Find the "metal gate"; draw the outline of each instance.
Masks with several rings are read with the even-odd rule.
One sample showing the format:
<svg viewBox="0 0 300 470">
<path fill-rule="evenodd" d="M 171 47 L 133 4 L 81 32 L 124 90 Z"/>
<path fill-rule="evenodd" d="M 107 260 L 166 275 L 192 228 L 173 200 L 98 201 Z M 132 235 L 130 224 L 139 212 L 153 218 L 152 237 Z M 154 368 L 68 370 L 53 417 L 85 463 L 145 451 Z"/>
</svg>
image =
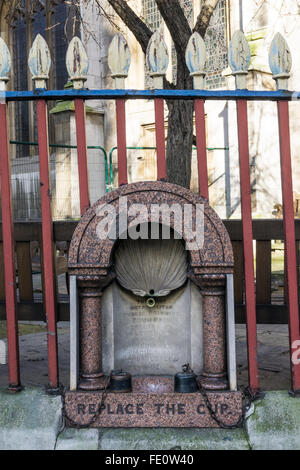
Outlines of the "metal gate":
<svg viewBox="0 0 300 470">
<path fill-rule="evenodd" d="M 0 84 L 1 90 L 0 117 L 0 150 L 3 248 L 4 256 L 5 292 L 9 363 L 9 390 L 18 391 L 21 387 L 19 361 L 18 334 L 18 309 L 16 291 L 14 228 L 12 213 L 10 163 L 8 140 L 7 104 L 12 101 L 33 100 L 36 105 L 40 170 L 40 183 L 42 218 L 43 274 L 48 343 L 48 366 L 49 388 L 55 390 L 59 388 L 57 337 L 57 306 L 55 292 L 53 244 L 53 224 L 51 214 L 51 192 L 49 180 L 49 155 L 47 101 L 52 100 L 74 100 L 75 106 L 80 202 L 81 214 L 90 206 L 89 198 L 85 117 L 85 101 L 93 99 L 114 100 L 116 105 L 118 164 L 118 185 L 127 184 L 126 100 L 152 99 L 154 105 L 157 155 L 157 180 L 166 180 L 165 132 L 164 127 L 164 99 L 194 100 L 196 129 L 199 190 L 200 195 L 208 199 L 208 183 L 205 118 L 205 100 L 232 100 L 236 102 L 238 137 L 245 287 L 246 320 L 247 326 L 249 385 L 254 394 L 259 388 L 257 352 L 255 284 L 253 254 L 253 226 L 252 222 L 247 105 L 247 101 L 277 101 L 282 190 L 285 251 L 286 290 L 289 318 L 290 355 L 292 387 L 294 392 L 300 392 L 300 362 L 298 358 L 300 341 L 298 289 L 290 141 L 289 118 L 289 100 L 300 100 L 300 93 L 286 91 L 290 69 L 288 46 L 282 36 L 276 35 L 271 45 L 270 66 L 279 91 L 252 91 L 245 89 L 250 57 L 249 46 L 243 34 L 238 31 L 233 36 L 230 47 L 229 60 L 236 82 L 236 90 L 209 91 L 204 89 L 205 46 L 200 36 L 195 33 L 191 37 L 187 50 L 187 65 L 194 79 L 194 90 L 163 90 L 163 78 L 166 72 L 166 60 L 158 32 L 153 35 L 148 52 L 148 58 L 155 84 L 155 90 L 124 90 L 124 81 L 129 69 L 129 50 L 125 40 L 120 34 L 114 38 L 109 51 L 109 64 L 116 83 L 116 90 L 90 90 L 83 88 L 88 68 L 88 59 L 79 38 L 71 40 L 67 56 L 67 68 L 75 89 L 46 91 L 46 82 L 50 66 L 50 53 L 46 43 L 40 35 L 36 37 L 30 55 L 29 64 L 36 86 L 34 91 L 6 91 L 7 74 L 10 68 L 10 55 L 4 40 L 0 39 Z"/>
</svg>

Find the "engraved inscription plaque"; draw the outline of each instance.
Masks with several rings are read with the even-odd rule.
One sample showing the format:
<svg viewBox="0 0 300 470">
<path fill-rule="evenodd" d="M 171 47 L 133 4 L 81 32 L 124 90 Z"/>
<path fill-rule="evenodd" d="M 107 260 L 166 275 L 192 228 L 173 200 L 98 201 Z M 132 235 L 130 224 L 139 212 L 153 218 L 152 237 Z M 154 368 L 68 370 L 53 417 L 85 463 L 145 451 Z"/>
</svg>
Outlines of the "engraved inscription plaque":
<svg viewBox="0 0 300 470">
<path fill-rule="evenodd" d="M 190 283 L 165 297 L 157 298 L 155 306 L 151 308 L 147 307 L 145 299 L 137 296 L 121 288 L 115 283 L 106 294 L 104 314 L 103 343 L 107 359 L 103 365 L 104 369 L 119 368 L 126 370 L 134 375 L 154 374 L 165 375 L 174 374 L 180 370 L 182 365 L 187 362 L 196 364 L 197 369 L 201 363 L 202 355 L 202 330 L 201 326 L 202 320 L 201 306 L 192 312 L 191 305 L 193 304 Z M 111 304 L 109 297 L 113 304 L 111 313 L 108 308 Z"/>
</svg>

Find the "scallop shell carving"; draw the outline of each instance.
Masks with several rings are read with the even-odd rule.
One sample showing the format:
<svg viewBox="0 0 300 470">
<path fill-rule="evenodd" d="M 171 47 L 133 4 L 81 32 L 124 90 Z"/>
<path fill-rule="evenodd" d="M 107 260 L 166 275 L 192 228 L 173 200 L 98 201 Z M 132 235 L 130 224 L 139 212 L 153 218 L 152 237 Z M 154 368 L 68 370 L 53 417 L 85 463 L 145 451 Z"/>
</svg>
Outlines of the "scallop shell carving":
<svg viewBox="0 0 300 470">
<path fill-rule="evenodd" d="M 184 246 L 180 240 L 132 240 L 128 239 L 121 242 L 115 253 L 115 265 L 117 278 L 121 286 L 133 292 L 135 295 L 143 297 L 148 296 L 159 297 L 168 295 L 172 291 L 182 286 L 185 282 L 187 278 L 187 258 Z"/>
</svg>

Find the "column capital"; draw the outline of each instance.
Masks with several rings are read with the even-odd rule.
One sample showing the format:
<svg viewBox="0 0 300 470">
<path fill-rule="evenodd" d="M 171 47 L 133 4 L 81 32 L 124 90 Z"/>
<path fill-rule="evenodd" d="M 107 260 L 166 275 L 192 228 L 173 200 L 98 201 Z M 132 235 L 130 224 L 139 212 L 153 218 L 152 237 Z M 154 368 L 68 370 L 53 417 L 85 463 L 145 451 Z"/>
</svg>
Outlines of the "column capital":
<svg viewBox="0 0 300 470">
<path fill-rule="evenodd" d="M 212 288 L 212 292 L 219 289 L 220 291 L 224 293 L 224 289 L 226 284 L 226 275 L 222 274 L 200 274 L 202 275 L 194 274 L 189 274 L 188 278 L 189 277 L 193 283 L 197 285 L 203 293 L 205 295 L 206 291 L 207 291 Z"/>
<path fill-rule="evenodd" d="M 93 275 L 89 276 L 90 275 L 77 276 L 77 280 L 79 288 L 81 291 L 99 291 L 99 295 L 102 295 L 104 289 L 112 282 L 115 277 L 115 274 L 111 273 L 106 276 L 102 277 L 97 275 Z"/>
</svg>

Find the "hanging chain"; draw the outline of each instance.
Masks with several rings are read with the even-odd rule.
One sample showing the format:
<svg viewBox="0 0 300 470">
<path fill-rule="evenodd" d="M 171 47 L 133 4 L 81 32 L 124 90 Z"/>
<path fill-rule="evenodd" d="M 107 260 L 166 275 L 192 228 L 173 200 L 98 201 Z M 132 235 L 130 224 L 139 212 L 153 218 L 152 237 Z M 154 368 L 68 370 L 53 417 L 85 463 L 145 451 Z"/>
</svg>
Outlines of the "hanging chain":
<svg viewBox="0 0 300 470">
<path fill-rule="evenodd" d="M 220 420 L 216 414 L 208 397 L 206 392 L 199 381 L 198 382 L 198 387 L 201 394 L 204 400 L 206 406 L 211 417 L 221 428 L 228 429 L 232 429 L 239 428 L 242 426 L 244 418 L 244 413 L 242 413 L 239 419 L 236 423 L 231 425 L 227 424 Z"/>
<path fill-rule="evenodd" d="M 68 415 L 66 411 L 65 400 L 65 388 L 64 390 L 61 396 L 62 396 L 62 412 L 63 418 L 67 420 L 67 422 L 72 425 L 71 426 L 76 428 L 78 429 L 82 429 L 91 427 L 97 421 L 100 416 L 102 410 L 103 410 L 107 396 L 110 383 L 111 379 L 111 372 L 109 375 L 103 391 L 100 404 L 98 409 L 96 413 L 94 414 L 89 422 L 85 424 L 80 424 L 75 421 L 71 418 Z"/>
<path fill-rule="evenodd" d="M 212 405 L 205 390 L 202 386 L 200 381 L 197 379 L 197 384 L 200 392 L 204 400 L 206 406 L 211 417 L 221 428 L 226 429 L 233 429 L 241 427 L 243 423 L 244 419 L 245 411 L 250 407 L 251 401 L 253 401 L 257 398 L 253 395 L 250 394 L 252 393 L 245 389 L 242 393 L 243 398 L 245 403 L 247 397 L 247 404 L 244 404 L 242 413 L 238 421 L 234 424 L 230 425 L 224 422 L 219 418 L 214 410 Z M 182 365 L 183 372 L 193 373 L 189 363 Z"/>
<path fill-rule="evenodd" d="M 198 384 L 199 390 L 205 402 L 205 404 L 208 410 L 210 415 L 215 422 L 222 428 L 227 429 L 233 429 L 242 427 L 245 417 L 246 412 L 250 409 L 251 403 L 255 401 L 264 397 L 264 392 L 260 391 L 256 393 L 252 393 L 249 387 L 243 387 L 239 388 L 242 394 L 243 405 L 242 406 L 242 413 L 238 421 L 234 425 L 229 425 L 221 421 L 216 414 L 210 402 L 206 392 L 202 386 L 200 382 Z"/>
</svg>

